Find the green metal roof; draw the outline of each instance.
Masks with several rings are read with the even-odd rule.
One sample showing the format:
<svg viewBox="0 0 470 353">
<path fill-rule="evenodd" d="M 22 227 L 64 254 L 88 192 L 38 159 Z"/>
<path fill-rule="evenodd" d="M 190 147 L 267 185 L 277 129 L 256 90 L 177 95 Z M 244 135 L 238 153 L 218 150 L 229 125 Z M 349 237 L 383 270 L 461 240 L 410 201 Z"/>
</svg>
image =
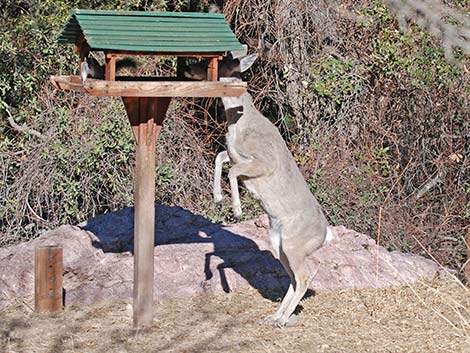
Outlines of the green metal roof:
<svg viewBox="0 0 470 353">
<path fill-rule="evenodd" d="M 58 42 L 76 44 L 82 35 L 92 50 L 178 53 L 183 52 L 208 53 L 216 53 L 234 50 L 241 50 L 242 47 L 231 30 L 222 14 L 171 12 L 112 11 L 74 10 L 58 37 Z"/>
</svg>

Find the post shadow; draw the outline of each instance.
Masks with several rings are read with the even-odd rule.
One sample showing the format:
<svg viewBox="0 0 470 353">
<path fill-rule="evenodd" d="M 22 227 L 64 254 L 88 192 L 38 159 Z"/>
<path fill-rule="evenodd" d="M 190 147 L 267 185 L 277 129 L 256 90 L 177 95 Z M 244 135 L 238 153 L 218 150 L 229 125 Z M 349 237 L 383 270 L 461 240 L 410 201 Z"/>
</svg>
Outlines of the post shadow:
<svg viewBox="0 0 470 353">
<path fill-rule="evenodd" d="M 213 243 L 214 251 L 206 253 L 204 269 L 205 279 L 210 280 L 214 275 L 219 275 L 222 287 L 225 292 L 230 292 L 231 290 L 225 274 L 225 269 L 230 268 L 236 272 L 264 297 L 275 302 L 284 296 L 290 282 L 288 275 L 279 260 L 275 258 L 270 251 L 260 249 L 254 241 L 242 235 L 231 232 L 218 223 L 214 223 L 203 217 L 177 206 L 156 205 L 156 217 L 155 246 L 177 244 Z M 99 240 L 93 242 L 93 246 L 112 253 L 133 252 L 134 236 L 133 228 L 134 210 L 132 206 L 115 212 L 101 215 L 88 220 L 82 229 L 94 233 Z M 217 268 L 217 274 L 213 273 L 210 265 L 212 257 L 217 257 L 223 261 Z M 311 290 L 306 296 L 314 295 Z M 200 236 L 201 231 L 206 236 Z"/>
</svg>

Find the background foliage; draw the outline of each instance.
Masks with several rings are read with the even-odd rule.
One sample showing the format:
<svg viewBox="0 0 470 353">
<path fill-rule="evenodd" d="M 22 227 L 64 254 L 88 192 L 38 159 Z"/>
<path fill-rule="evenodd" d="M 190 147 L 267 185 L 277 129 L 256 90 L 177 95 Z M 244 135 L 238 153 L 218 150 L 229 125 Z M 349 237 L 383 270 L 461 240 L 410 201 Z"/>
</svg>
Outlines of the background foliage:
<svg viewBox="0 0 470 353">
<path fill-rule="evenodd" d="M 470 81 L 468 57 L 456 48 L 457 65 L 448 61 L 438 39 L 410 22 L 405 32 L 394 15 L 381 1 L 300 1 L 226 0 L 224 13 L 239 39 L 260 54 L 260 60 L 247 77 L 257 105 L 281 130 L 311 189 L 322 204 L 331 224 L 342 224 L 380 238 L 381 243 L 391 248 L 423 253 L 457 269 L 465 262 L 465 231 L 470 223 L 470 130 L 469 107 Z M 70 92 L 55 92 L 47 82 L 50 74 L 78 72 L 73 47 L 56 45 L 55 37 L 73 8 L 138 10 L 207 11 L 210 1 L 60 1 L 56 0 L 15 2 L 8 0 L 0 8 L 0 173 L 0 247 L 38 236 L 43 231 L 64 223 L 78 223 L 96 214 L 132 205 L 133 185 L 134 142 L 120 100 L 108 98 L 92 98 Z M 231 213 L 227 199 L 220 210 L 212 206 L 211 187 L 214 155 L 223 148 L 224 122 L 214 100 L 177 100 L 172 105 L 158 146 L 157 185 L 157 202 L 176 204 L 216 220 L 229 220 Z M 174 62 L 168 59 L 161 61 L 141 61 L 139 72 L 173 71 Z M 261 208 L 243 191 L 243 205 L 246 217 L 257 215 Z M 464 11 L 465 1 L 449 2 L 456 11 Z M 23 130 L 16 128 L 7 120 L 10 116 Z"/>
</svg>

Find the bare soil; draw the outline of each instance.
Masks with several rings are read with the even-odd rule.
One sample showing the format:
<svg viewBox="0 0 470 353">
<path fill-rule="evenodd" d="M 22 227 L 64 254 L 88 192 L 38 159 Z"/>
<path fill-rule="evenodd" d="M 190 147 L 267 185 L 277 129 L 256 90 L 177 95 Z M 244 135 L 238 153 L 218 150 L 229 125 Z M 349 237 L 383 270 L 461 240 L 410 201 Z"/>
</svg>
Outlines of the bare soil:
<svg viewBox="0 0 470 353">
<path fill-rule="evenodd" d="M 379 289 L 328 291 L 320 291 L 303 300 L 298 325 L 281 329 L 259 323 L 260 319 L 274 311 L 278 304 L 262 297 L 253 288 L 227 293 L 220 293 L 181 298 L 173 298 L 156 303 L 154 309 L 156 318 L 153 327 L 144 331 L 132 330 L 132 307 L 129 301 L 117 301 L 91 305 L 77 305 L 66 307 L 63 312 L 54 316 L 41 315 L 32 311 L 25 301 L 19 301 L 2 312 L 0 326 L 0 352 L 346 352 L 470 352 L 470 296 L 467 289 L 453 279 L 436 279 L 408 286 Z"/>
</svg>

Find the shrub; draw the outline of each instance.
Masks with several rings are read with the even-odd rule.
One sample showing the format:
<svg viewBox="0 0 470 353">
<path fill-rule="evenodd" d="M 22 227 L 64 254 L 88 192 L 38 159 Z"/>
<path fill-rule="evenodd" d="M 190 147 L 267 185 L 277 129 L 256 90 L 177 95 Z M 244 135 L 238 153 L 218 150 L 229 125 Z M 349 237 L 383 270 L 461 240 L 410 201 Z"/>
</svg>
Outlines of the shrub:
<svg viewBox="0 0 470 353">
<path fill-rule="evenodd" d="M 339 6 L 329 1 L 268 2 L 261 0 L 227 0 L 224 9 L 226 16 L 239 39 L 261 54 L 257 66 L 246 76 L 256 104 L 262 112 L 278 125 L 312 190 L 321 202 L 330 221 L 374 235 L 380 230 L 383 244 L 392 249 L 403 249 L 434 256 L 444 264 L 460 269 L 465 259 L 464 231 L 470 222 L 469 109 L 470 78 L 468 58 L 454 51 L 462 66 L 450 64 L 437 39 L 414 24 L 404 33 L 393 15 L 381 1 L 345 1 Z M 132 136 L 120 100 L 104 98 L 99 99 L 62 92 L 55 92 L 45 83 L 49 74 L 77 72 L 76 59 L 70 47 L 56 46 L 54 37 L 73 7 L 129 9 L 203 10 L 209 2 L 123 1 L 68 1 L 49 0 L 35 3 L 9 1 L 3 10 L 0 39 L 0 107 L 3 118 L 0 128 L 0 169 L 2 178 L 0 201 L 0 246 L 36 236 L 40 231 L 65 222 L 76 223 L 93 215 L 132 204 L 133 146 Z M 215 153 L 222 149 L 225 127 L 213 100 L 180 100 L 173 103 L 159 141 L 157 173 L 157 202 L 176 204 L 219 221 L 230 219 L 231 212 L 228 198 L 219 211 L 211 203 L 212 165 Z M 18 132 L 9 126 L 7 108 L 18 123 L 40 132 L 44 138 Z M 242 190 L 243 207 L 247 218 L 261 211 L 249 194 Z M 153 70 L 157 61 L 142 61 L 142 70 Z M 455 1 L 460 6 L 467 6 L 467 1 Z M 165 66 L 175 66 L 170 59 Z"/>
</svg>

